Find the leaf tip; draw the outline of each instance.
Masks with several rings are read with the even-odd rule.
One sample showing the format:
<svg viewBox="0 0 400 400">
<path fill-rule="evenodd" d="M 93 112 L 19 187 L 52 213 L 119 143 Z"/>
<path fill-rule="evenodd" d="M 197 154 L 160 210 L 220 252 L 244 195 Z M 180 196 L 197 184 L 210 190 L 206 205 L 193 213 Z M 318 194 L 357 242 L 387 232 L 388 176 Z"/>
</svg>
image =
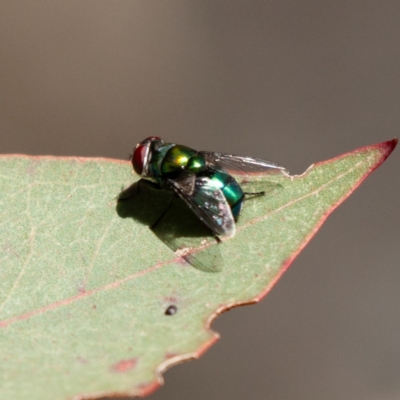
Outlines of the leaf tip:
<svg viewBox="0 0 400 400">
<path fill-rule="evenodd" d="M 381 151 L 383 158 L 382 162 L 383 161 L 390 155 L 397 145 L 398 141 L 398 138 L 393 138 L 393 139 L 380 143 L 374 145 Z"/>
<path fill-rule="evenodd" d="M 398 141 L 398 138 L 393 138 L 393 139 L 380 143 L 370 147 L 374 147 L 380 152 L 381 156 L 379 160 L 374 167 L 371 172 L 383 163 L 389 156 L 393 151 L 397 145 Z"/>
</svg>

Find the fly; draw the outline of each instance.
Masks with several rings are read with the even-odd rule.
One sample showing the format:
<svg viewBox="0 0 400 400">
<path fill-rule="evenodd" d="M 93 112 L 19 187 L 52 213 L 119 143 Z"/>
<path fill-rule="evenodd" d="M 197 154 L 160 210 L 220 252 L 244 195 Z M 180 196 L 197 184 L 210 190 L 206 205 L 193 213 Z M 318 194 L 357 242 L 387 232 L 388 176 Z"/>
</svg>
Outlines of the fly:
<svg viewBox="0 0 400 400">
<path fill-rule="evenodd" d="M 231 237 L 235 235 L 236 225 L 246 194 L 260 195 L 265 193 L 245 193 L 231 173 L 241 173 L 247 174 L 261 172 L 279 174 L 287 174 L 287 169 L 275 163 L 259 159 L 214 152 L 198 151 L 185 146 L 164 142 L 160 137 L 152 136 L 145 139 L 135 147 L 132 157 L 132 164 L 135 172 L 143 178 L 154 183 L 160 188 L 172 191 L 186 203 L 195 214 L 214 234 L 217 238 L 220 236 Z"/>
</svg>

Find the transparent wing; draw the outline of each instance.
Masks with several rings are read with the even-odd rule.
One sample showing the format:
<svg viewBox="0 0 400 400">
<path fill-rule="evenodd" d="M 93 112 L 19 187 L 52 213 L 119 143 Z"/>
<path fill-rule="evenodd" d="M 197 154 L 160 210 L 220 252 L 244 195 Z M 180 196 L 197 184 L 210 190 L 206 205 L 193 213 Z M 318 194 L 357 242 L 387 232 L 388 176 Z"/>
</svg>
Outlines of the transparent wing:
<svg viewBox="0 0 400 400">
<path fill-rule="evenodd" d="M 221 169 L 232 173 L 242 173 L 246 174 L 260 172 L 272 174 L 282 174 L 287 175 L 288 171 L 282 166 L 273 162 L 272 162 L 250 157 L 245 157 L 222 153 L 201 151 L 200 154 L 204 156 L 206 162 L 209 167 L 221 170 Z"/>
<path fill-rule="evenodd" d="M 193 174 L 186 173 L 174 180 L 168 180 L 168 185 L 193 211 L 200 220 L 217 235 L 232 237 L 235 235 L 235 222 L 229 205 L 221 190 L 212 185 L 211 180 L 206 177 L 198 177 Z"/>
</svg>

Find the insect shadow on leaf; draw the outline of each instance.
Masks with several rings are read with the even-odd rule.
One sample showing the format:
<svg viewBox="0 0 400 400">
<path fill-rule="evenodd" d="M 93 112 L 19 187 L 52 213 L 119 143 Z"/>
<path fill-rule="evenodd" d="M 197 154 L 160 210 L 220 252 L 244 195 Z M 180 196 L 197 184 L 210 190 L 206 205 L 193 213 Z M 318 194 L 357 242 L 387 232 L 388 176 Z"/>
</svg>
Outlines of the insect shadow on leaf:
<svg viewBox="0 0 400 400">
<path fill-rule="evenodd" d="M 201 222 L 185 203 L 172 192 L 161 189 L 151 182 L 141 179 L 130 186 L 119 194 L 116 210 L 118 215 L 123 218 L 131 218 L 137 222 L 149 227 L 159 239 L 192 266 L 204 272 L 220 272 L 223 267 L 223 259 L 218 245 L 218 241 L 212 231 Z"/>
<path fill-rule="evenodd" d="M 141 179 L 119 193 L 116 211 L 121 218 L 131 218 L 137 222 L 149 227 L 158 238 L 188 263 L 199 270 L 206 272 L 220 272 L 223 268 L 224 262 L 219 245 L 220 241 L 208 227 L 204 225 L 188 206 L 172 192 L 160 188 L 155 184 L 147 180 Z M 246 193 L 246 201 L 271 195 L 274 190 L 279 189 L 280 185 L 269 182 L 248 182 L 244 179 L 241 183 L 246 190 L 249 184 L 250 193 Z"/>
</svg>

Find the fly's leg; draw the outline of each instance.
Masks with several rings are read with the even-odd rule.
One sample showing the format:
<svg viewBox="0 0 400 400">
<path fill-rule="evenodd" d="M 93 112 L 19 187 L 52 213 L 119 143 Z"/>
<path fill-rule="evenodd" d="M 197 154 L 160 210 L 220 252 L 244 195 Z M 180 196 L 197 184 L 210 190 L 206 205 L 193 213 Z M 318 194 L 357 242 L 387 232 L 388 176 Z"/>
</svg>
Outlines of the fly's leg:
<svg viewBox="0 0 400 400">
<path fill-rule="evenodd" d="M 251 198 L 253 198 L 265 195 L 266 193 L 266 191 L 261 191 L 257 192 L 244 192 L 242 193 L 246 196 L 251 196 Z M 247 181 L 243 181 L 239 183 L 241 184 L 239 185 L 243 186 L 251 182 Z"/>
<path fill-rule="evenodd" d="M 259 192 L 244 192 L 244 195 L 247 196 L 251 196 L 253 198 L 263 196 L 265 195 L 265 191 L 261 191 Z"/>
<path fill-rule="evenodd" d="M 218 245 L 222 243 L 222 240 L 219 238 L 220 237 L 215 234 L 213 234 L 214 238 L 216 241 Z"/>
</svg>

